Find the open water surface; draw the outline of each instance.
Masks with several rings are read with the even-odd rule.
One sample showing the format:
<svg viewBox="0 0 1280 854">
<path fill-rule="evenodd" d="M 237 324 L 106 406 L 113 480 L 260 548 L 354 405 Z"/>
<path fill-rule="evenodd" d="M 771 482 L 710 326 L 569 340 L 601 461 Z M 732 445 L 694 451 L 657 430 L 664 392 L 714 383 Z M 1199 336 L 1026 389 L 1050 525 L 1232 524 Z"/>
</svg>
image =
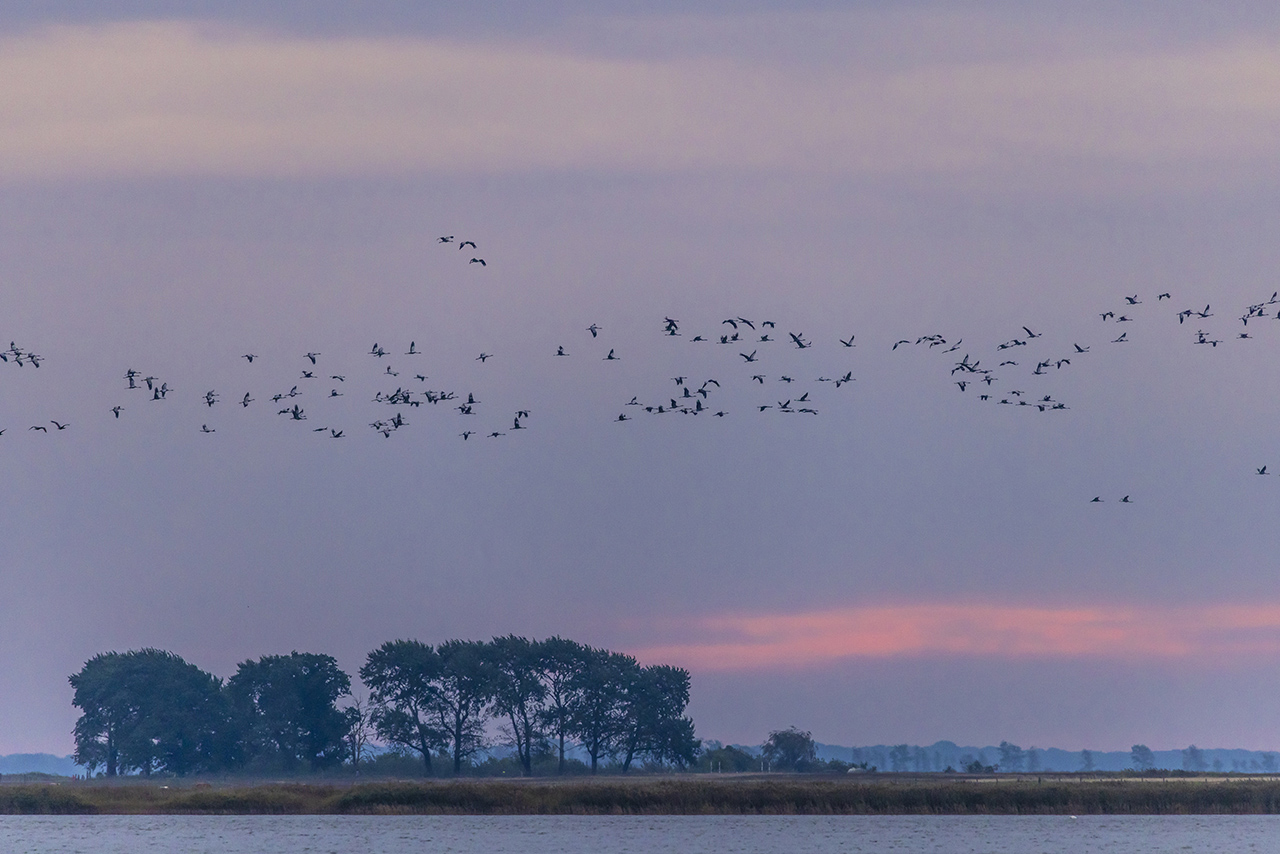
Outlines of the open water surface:
<svg viewBox="0 0 1280 854">
<path fill-rule="evenodd" d="M 557 816 L 449 817 L 407 816 L 381 817 L 146 816 L 0 817 L 0 850 L 9 854 L 30 852 L 188 854 L 325 854 L 430 852 L 437 854 L 647 854 L 654 852 L 705 854 L 796 852 L 856 854 L 1079 854 L 1083 852 L 1216 852 L 1280 852 L 1280 816 L 1004 816 L 1000 817 L 934 816 L 741 817 L 732 816 L 590 817 Z"/>
</svg>

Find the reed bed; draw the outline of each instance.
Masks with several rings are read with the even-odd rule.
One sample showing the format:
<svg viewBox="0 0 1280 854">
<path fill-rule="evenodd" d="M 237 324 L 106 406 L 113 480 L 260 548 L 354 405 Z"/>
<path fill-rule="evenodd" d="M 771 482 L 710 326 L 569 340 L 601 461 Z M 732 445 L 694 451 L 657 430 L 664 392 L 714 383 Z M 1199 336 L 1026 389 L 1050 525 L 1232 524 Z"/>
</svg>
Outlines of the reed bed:
<svg viewBox="0 0 1280 854">
<path fill-rule="evenodd" d="M 292 783 L 285 784 L 188 786 L 63 784 L 0 786 L 0 814 L 238 814 L 287 815 L 320 814 L 533 815 L 935 815 L 1140 814 L 1280 814 L 1280 781 L 1270 779 L 1049 781 L 1023 780 L 839 780 L 790 777 L 710 780 L 704 777 L 669 779 L 542 781 L 471 781 L 362 783 L 347 785 Z"/>
</svg>

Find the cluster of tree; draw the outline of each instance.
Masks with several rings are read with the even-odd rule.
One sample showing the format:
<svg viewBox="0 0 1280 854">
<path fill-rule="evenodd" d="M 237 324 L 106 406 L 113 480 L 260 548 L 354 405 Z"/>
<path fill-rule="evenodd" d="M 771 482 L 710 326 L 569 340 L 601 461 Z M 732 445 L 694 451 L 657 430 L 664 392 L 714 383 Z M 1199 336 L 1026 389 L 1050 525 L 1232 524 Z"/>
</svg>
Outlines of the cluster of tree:
<svg viewBox="0 0 1280 854">
<path fill-rule="evenodd" d="M 628 656 L 558 638 L 538 642 L 510 635 L 487 642 L 453 640 L 435 647 L 416 641 L 391 641 L 370 653 L 359 674 L 371 692 L 368 704 L 351 699 L 351 680 L 331 656 L 296 652 L 243 662 L 226 682 L 169 652 L 153 649 L 95 655 L 70 680 L 81 715 L 74 729 L 77 763 L 109 775 L 166 773 L 180 775 L 248 769 L 321 770 L 348 761 L 358 766 L 371 738 L 421 756 L 425 772 L 432 773 L 432 756 L 448 755 L 457 774 L 488 741 L 492 722 L 515 751 L 524 774 L 532 773 L 534 759 L 555 752 L 564 771 L 566 743 L 579 745 L 588 754 L 593 774 L 603 760 L 614 760 L 625 773 L 639 760 L 688 766 L 700 750 L 691 719 L 683 715 L 690 695 L 688 671 L 664 665 L 644 667 Z"/>
<path fill-rule="evenodd" d="M 875 771 L 875 767 L 864 763 L 849 763 L 837 759 L 823 760 L 817 757 L 817 746 L 810 732 L 793 727 L 772 731 L 760 749 L 759 754 L 754 754 L 733 745 L 726 746 L 716 741 L 705 742 L 695 770 L 717 773 L 770 772 L 789 772 L 804 773 L 827 772 L 845 773 L 852 769 Z"/>
<path fill-rule="evenodd" d="M 450 641 L 435 647 L 416 641 L 389 641 L 370 654 L 359 675 L 371 691 L 373 728 L 383 741 L 417 753 L 431 774 L 433 753 L 448 751 L 456 774 L 471 755 L 483 747 L 489 719 L 496 718 L 506 742 L 514 748 L 524 774 L 531 774 L 534 758 L 552 750 L 563 773 L 567 744 L 576 743 L 588 755 L 592 774 L 609 758 L 626 773 L 638 759 L 685 767 L 696 759 L 699 747 L 692 721 L 683 714 L 689 699 L 689 672 L 665 665 L 640 666 L 633 657 L 559 638 L 535 641 L 509 635 L 489 642 Z"/>
</svg>

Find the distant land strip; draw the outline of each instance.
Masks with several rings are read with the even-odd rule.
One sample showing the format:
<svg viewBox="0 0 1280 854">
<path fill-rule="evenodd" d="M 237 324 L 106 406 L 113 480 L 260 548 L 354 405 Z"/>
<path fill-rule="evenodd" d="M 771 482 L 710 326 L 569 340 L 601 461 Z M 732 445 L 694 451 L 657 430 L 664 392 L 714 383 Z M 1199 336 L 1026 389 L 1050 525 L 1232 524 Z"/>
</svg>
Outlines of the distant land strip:
<svg viewBox="0 0 1280 854">
<path fill-rule="evenodd" d="M 236 786 L 125 784 L 0 785 L 0 814 L 403 815 L 918 815 L 1276 814 L 1280 812 L 1280 780 L 1274 778 L 1204 777 L 1192 778 L 1126 777 L 1110 779 L 1069 775 L 913 780 L 776 778 L 743 775 L 720 780 L 650 779 L 646 780 L 401 782 L 341 785 L 296 783 Z"/>
</svg>

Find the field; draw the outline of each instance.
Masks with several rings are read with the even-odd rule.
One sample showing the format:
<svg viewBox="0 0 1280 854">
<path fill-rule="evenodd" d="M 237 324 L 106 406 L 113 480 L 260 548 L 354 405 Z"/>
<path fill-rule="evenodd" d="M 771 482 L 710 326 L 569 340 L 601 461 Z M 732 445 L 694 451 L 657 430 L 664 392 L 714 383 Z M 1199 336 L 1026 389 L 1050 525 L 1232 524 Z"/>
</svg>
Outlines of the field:
<svg viewBox="0 0 1280 854">
<path fill-rule="evenodd" d="M 53 784 L 16 784 L 0 786 L 0 814 L 552 814 L 607 815 L 715 814 L 728 815 L 791 814 L 1264 814 L 1280 812 L 1280 779 L 1238 777 L 1179 779 L 1142 778 L 1082 779 L 1071 775 L 1011 778 L 830 778 L 772 775 L 578 780 L 400 782 L 341 784 L 281 783 L 250 784 L 192 782 L 104 784 L 94 781 Z"/>
</svg>

